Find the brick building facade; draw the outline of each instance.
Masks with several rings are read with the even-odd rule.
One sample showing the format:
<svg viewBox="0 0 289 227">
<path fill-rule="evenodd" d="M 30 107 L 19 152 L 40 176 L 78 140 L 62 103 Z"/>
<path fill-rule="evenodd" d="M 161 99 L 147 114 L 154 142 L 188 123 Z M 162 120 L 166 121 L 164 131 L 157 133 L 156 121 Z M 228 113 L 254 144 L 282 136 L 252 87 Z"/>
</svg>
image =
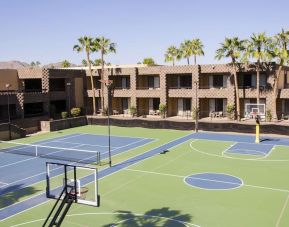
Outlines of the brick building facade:
<svg viewBox="0 0 289 227">
<path fill-rule="evenodd" d="M 231 66 L 224 64 L 214 65 L 166 66 L 132 66 L 106 67 L 104 73 L 104 79 L 113 80 L 111 111 L 117 114 L 128 113 L 129 107 L 136 107 L 137 115 L 158 115 L 159 103 L 167 105 L 167 117 L 191 115 L 194 108 L 198 105 L 201 118 L 207 117 L 213 112 L 221 112 L 225 117 L 227 105 L 231 104 L 235 105 L 235 96 Z M 9 95 L 11 119 L 20 119 L 29 121 L 30 117 L 47 118 L 59 118 L 61 112 L 73 107 L 81 107 L 83 114 L 92 114 L 92 102 L 93 92 L 95 93 L 98 113 L 108 107 L 108 91 L 104 87 L 104 108 L 101 104 L 101 98 L 100 67 L 94 67 L 93 72 L 95 90 L 92 92 L 89 74 L 85 68 L 57 69 L 28 68 L 16 70 L 0 70 L 0 118 L 3 123 L 7 118 L 7 93 Z M 247 66 L 241 65 L 238 70 L 239 91 L 241 108 L 241 115 L 244 115 L 244 107 L 246 103 L 256 103 L 257 90 L 256 85 L 256 72 L 254 66 Z M 260 77 L 260 103 L 266 104 L 266 110 L 273 110 L 273 86 L 278 65 L 271 64 L 263 67 Z M 284 67 L 278 86 L 279 92 L 277 103 L 277 113 L 279 118 L 289 115 L 289 79 L 288 68 Z M 10 84 L 9 93 L 4 85 Z"/>
</svg>

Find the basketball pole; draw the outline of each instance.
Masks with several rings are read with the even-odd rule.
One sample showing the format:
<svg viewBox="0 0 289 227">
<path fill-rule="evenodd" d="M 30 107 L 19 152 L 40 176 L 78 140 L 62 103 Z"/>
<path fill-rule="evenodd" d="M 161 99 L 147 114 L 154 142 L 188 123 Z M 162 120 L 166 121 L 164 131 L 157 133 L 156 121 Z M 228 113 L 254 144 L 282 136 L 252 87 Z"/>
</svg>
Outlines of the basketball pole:
<svg viewBox="0 0 289 227">
<path fill-rule="evenodd" d="M 260 124 L 259 117 L 257 114 L 256 119 L 256 134 L 255 143 L 258 143 L 256 144 L 260 143 Z"/>
</svg>

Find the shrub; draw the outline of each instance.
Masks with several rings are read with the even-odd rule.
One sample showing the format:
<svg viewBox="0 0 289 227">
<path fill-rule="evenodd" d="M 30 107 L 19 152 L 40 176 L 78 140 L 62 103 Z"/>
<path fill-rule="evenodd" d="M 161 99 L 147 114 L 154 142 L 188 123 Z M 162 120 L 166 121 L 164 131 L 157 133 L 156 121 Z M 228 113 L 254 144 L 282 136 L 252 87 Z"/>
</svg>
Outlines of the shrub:
<svg viewBox="0 0 289 227">
<path fill-rule="evenodd" d="M 273 117 L 271 111 L 272 110 L 267 110 L 266 113 L 266 121 L 271 122 L 271 121 Z"/>
<path fill-rule="evenodd" d="M 167 108 L 165 104 L 159 104 L 159 108 L 160 114 L 162 118 L 165 118 L 166 114 L 166 110 Z"/>
<path fill-rule="evenodd" d="M 74 117 L 76 117 L 80 116 L 81 110 L 80 108 L 72 108 L 70 112 L 72 113 L 70 114 Z"/>
<path fill-rule="evenodd" d="M 129 109 L 130 114 L 133 116 L 135 116 L 137 111 L 135 106 L 131 106 Z"/>
<path fill-rule="evenodd" d="M 66 112 L 61 112 L 61 115 L 62 119 L 66 119 L 68 116 L 68 112 L 64 111 Z"/>
<path fill-rule="evenodd" d="M 234 104 L 228 104 L 226 109 L 227 111 L 227 117 L 232 120 L 234 119 L 234 116 L 235 108 Z"/>
</svg>

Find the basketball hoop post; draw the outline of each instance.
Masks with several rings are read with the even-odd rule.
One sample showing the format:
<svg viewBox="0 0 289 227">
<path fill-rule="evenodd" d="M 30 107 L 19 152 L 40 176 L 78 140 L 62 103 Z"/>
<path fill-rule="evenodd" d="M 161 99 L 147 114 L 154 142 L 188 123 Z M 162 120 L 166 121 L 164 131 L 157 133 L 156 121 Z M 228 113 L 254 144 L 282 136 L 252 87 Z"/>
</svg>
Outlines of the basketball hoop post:
<svg viewBox="0 0 289 227">
<path fill-rule="evenodd" d="M 260 143 L 260 119 L 258 118 L 260 118 L 257 114 L 255 120 L 256 118 L 256 134 L 255 143 Z"/>
<path fill-rule="evenodd" d="M 110 136 L 110 113 L 111 97 L 111 86 L 113 82 L 113 80 L 98 80 L 102 83 L 107 87 L 108 95 L 108 106 L 107 110 L 108 122 L 108 144 L 109 152 L 108 150 L 109 158 L 109 164 L 110 168 L 112 166 L 111 153 L 111 147 L 110 143 L 111 145 Z"/>
</svg>

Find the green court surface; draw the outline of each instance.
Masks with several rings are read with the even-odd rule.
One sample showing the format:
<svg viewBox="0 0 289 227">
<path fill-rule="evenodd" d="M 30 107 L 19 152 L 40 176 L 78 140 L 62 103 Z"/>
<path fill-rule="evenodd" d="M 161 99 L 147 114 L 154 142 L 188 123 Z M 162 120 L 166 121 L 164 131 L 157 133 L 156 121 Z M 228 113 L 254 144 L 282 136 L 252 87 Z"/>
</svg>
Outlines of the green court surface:
<svg viewBox="0 0 289 227">
<path fill-rule="evenodd" d="M 289 168 L 289 147 L 285 145 L 275 145 L 265 156 L 237 153 L 225 153 L 229 148 L 235 145 L 234 141 L 199 139 L 191 139 L 172 148 L 165 154 L 159 154 L 116 172 L 99 180 L 99 193 L 101 197 L 101 206 L 97 207 L 77 204 L 73 204 L 62 226 L 72 227 L 76 226 L 89 227 L 99 226 L 103 227 L 116 226 L 120 227 L 157 226 L 173 227 L 184 226 L 219 227 L 284 227 L 289 226 L 289 182 L 288 178 Z M 112 127 L 111 134 L 117 136 L 124 136 L 150 138 L 156 139 L 152 142 L 112 157 L 115 164 L 194 132 L 186 131 Z M 236 188 L 217 190 L 192 186 L 185 182 L 185 177 L 203 173 L 220 173 L 241 179 L 242 184 Z M 41 226 L 56 200 L 51 200 L 0 222 L 1 227 L 12 226 L 35 227 Z M 28 143 L 73 133 L 107 134 L 107 127 L 99 126 L 86 126 L 77 128 L 25 138 L 17 141 Z M 0 199 L 2 206 L 10 199 L 15 203 L 22 201 L 45 191 L 45 181 L 30 186 L 31 193 L 25 193 L 25 189 L 11 193 Z M 213 180 L 205 183 L 209 188 L 211 183 L 225 183 L 221 180 Z M 99 171 L 108 167 L 102 166 Z"/>
</svg>

